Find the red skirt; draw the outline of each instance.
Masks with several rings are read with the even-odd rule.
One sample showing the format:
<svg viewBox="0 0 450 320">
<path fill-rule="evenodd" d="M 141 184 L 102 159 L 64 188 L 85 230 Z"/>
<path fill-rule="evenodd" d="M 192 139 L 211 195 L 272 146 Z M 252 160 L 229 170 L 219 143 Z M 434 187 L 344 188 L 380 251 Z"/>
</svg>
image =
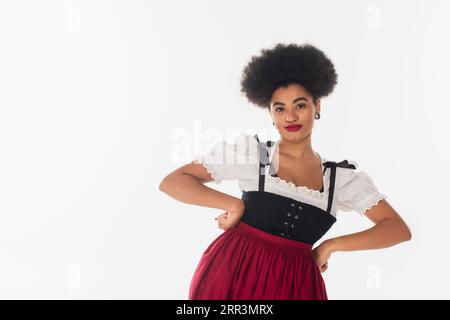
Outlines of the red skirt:
<svg viewBox="0 0 450 320">
<path fill-rule="evenodd" d="M 312 244 L 305 243 L 276 236 L 251 226 L 241 221 L 233 228 L 226 230 L 211 243 L 203 254 L 191 280 L 189 295 L 189 300 L 258 300 L 262 299 L 271 300 L 327 300 L 326 288 L 320 271 L 312 256 Z"/>
</svg>

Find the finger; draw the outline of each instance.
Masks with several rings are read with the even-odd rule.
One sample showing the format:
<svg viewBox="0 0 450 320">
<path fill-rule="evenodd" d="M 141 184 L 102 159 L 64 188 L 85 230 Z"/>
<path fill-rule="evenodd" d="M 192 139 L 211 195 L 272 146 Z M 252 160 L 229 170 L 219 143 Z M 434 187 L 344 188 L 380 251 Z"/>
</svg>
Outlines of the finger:
<svg viewBox="0 0 450 320">
<path fill-rule="evenodd" d="M 228 212 L 224 212 L 222 213 L 218 216 L 214 219 L 217 220 L 221 217 L 227 213 Z"/>
<path fill-rule="evenodd" d="M 223 224 L 224 223 L 228 220 L 223 216 L 220 216 L 218 219 L 219 222 Z"/>
</svg>

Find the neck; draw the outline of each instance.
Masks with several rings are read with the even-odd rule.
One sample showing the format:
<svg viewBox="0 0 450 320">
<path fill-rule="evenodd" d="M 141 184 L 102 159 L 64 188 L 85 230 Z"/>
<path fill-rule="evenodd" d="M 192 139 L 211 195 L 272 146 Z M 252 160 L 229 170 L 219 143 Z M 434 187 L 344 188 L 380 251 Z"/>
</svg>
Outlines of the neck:
<svg viewBox="0 0 450 320">
<path fill-rule="evenodd" d="M 278 150 L 282 155 L 283 154 L 297 160 L 315 159 L 317 156 L 311 145 L 311 135 L 308 135 L 305 139 L 298 141 L 290 141 L 280 137 L 279 143 Z"/>
</svg>

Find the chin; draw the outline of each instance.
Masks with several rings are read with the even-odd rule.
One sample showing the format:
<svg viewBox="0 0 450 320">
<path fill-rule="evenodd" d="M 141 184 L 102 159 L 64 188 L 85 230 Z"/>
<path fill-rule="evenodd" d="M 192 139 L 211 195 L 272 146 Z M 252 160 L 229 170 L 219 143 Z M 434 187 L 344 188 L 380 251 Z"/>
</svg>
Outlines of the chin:
<svg viewBox="0 0 450 320">
<path fill-rule="evenodd" d="M 291 141 L 289 142 L 294 142 L 302 140 L 304 138 L 303 135 L 298 134 L 296 135 L 283 135 L 284 140 Z"/>
</svg>

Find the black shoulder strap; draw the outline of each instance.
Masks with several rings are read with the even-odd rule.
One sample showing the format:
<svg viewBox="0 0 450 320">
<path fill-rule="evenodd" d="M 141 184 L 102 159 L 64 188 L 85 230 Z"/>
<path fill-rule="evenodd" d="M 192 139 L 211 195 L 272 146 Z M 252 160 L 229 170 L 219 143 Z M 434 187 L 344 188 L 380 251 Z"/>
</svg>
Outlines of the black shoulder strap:
<svg viewBox="0 0 450 320">
<path fill-rule="evenodd" d="M 269 175 L 273 175 L 277 173 L 276 172 L 272 164 L 272 160 L 273 160 L 275 150 L 273 151 L 271 151 L 271 155 L 269 157 Z M 270 148 L 274 146 L 275 144 L 275 142 L 270 140 L 266 142 L 267 147 Z"/>
<path fill-rule="evenodd" d="M 271 141 L 267 141 L 266 143 L 260 141 L 256 133 L 254 136 L 258 142 L 259 158 L 259 177 L 258 190 L 260 191 L 264 191 L 265 177 L 265 168 L 269 163 L 269 153 L 267 147 L 267 146 L 271 146 L 272 142 Z"/>
<path fill-rule="evenodd" d="M 327 212 L 330 213 L 331 208 L 332 204 L 335 186 L 336 168 L 336 167 L 352 169 L 356 169 L 356 167 L 352 164 L 348 163 L 348 160 L 344 160 L 338 163 L 333 161 L 328 161 L 323 163 L 324 167 L 323 174 L 324 175 L 327 168 L 330 168 L 331 172 L 330 173 L 330 179 L 329 192 L 328 201 Z"/>
</svg>

